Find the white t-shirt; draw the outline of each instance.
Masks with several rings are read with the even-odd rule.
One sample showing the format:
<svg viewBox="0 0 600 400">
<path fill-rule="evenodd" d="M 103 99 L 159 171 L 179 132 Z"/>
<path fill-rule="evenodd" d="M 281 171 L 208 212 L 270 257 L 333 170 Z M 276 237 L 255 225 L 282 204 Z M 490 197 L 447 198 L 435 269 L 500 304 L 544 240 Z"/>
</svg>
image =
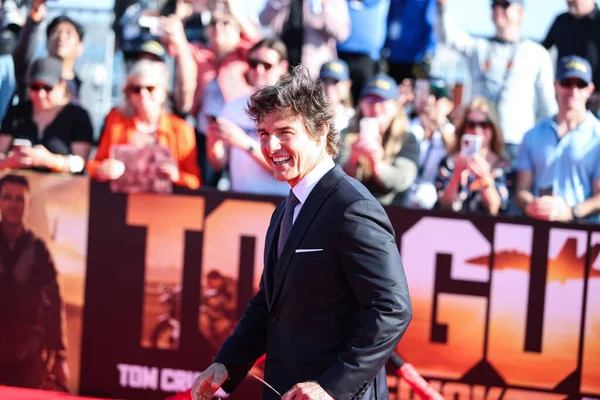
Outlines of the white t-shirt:
<svg viewBox="0 0 600 400">
<path fill-rule="evenodd" d="M 277 180 L 272 173 L 266 170 L 248 153 L 246 149 L 241 149 L 231 146 L 229 156 L 229 169 L 232 191 L 268 195 L 276 195 L 287 196 L 290 188 L 287 182 Z M 249 136 L 259 141 L 258 132 L 255 124 L 245 112 L 249 96 L 245 96 L 226 103 L 220 116 L 234 123 L 244 130 Z"/>
</svg>

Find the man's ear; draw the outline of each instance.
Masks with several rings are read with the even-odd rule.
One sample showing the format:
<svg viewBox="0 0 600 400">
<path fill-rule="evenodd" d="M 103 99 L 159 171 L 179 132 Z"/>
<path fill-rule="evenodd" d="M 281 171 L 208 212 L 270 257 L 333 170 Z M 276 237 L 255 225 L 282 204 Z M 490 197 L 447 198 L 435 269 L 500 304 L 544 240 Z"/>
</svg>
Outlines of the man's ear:
<svg viewBox="0 0 600 400">
<path fill-rule="evenodd" d="M 326 143 L 327 137 L 327 135 L 329 131 L 330 126 L 329 122 L 323 122 L 319 129 L 320 131 L 318 137 L 318 141 L 321 145 L 321 143 Z"/>
</svg>

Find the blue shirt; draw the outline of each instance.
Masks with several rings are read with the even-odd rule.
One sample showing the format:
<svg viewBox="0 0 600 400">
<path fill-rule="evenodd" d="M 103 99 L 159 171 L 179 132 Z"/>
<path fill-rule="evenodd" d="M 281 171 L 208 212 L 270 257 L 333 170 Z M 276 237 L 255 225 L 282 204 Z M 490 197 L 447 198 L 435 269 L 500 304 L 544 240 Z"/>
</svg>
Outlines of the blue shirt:
<svg viewBox="0 0 600 400">
<path fill-rule="evenodd" d="M 372 59 L 376 61 L 380 59 L 382 50 L 384 46 L 387 34 L 387 23 L 388 11 L 390 7 L 390 0 L 366 0 L 360 1 L 352 0 L 348 0 L 348 6 L 351 24 L 351 32 L 349 37 L 344 42 L 337 44 L 337 50 L 343 52 L 349 52 L 369 55 Z"/>
<path fill-rule="evenodd" d="M 436 38 L 434 32 L 434 28 L 437 18 L 437 0 L 394 0 L 391 4 L 388 17 L 388 41 L 387 46 L 390 51 L 389 60 L 393 62 L 402 63 L 420 63 L 426 58 L 431 58 L 436 48 Z M 371 29 L 373 25 L 368 25 Z"/>
<path fill-rule="evenodd" d="M 570 207 L 593 197 L 593 179 L 600 179 L 600 121 L 589 111 L 587 116 L 578 127 L 559 138 L 557 132 L 557 125 L 554 118 L 546 119 L 527 132 L 520 147 L 515 167 L 519 171 L 531 171 L 533 175 L 533 195 L 538 196 L 541 189 L 545 191 L 551 189 L 552 193 L 563 198 Z M 592 222 L 600 222 L 600 214 L 586 220 Z"/>
<path fill-rule="evenodd" d="M 14 95 L 16 88 L 16 84 L 13 58 L 11 54 L 6 54 L 1 56 L 0 57 L 0 120 L 2 120 Z"/>
</svg>

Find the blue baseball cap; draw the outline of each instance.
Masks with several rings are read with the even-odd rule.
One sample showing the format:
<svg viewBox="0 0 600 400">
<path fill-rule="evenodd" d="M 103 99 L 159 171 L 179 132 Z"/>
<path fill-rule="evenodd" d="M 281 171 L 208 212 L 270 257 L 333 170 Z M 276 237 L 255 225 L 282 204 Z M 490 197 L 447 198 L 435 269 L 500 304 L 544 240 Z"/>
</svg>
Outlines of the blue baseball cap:
<svg viewBox="0 0 600 400">
<path fill-rule="evenodd" d="M 337 59 L 332 61 L 324 63 L 321 67 L 319 75 L 319 79 L 333 79 L 337 81 L 345 81 L 350 79 L 349 68 L 346 62 L 340 59 Z"/>
<path fill-rule="evenodd" d="M 392 99 L 398 99 L 399 95 L 398 85 L 396 81 L 391 77 L 387 75 L 383 74 L 378 74 L 369 79 L 365 85 L 361 93 L 361 98 L 371 95 L 375 95 L 387 100 Z"/>
<path fill-rule="evenodd" d="M 590 63 L 584 58 L 574 55 L 562 57 L 559 61 L 557 71 L 557 80 L 560 81 L 571 78 L 575 78 L 583 80 L 588 85 L 592 80 L 592 71 Z"/>
</svg>

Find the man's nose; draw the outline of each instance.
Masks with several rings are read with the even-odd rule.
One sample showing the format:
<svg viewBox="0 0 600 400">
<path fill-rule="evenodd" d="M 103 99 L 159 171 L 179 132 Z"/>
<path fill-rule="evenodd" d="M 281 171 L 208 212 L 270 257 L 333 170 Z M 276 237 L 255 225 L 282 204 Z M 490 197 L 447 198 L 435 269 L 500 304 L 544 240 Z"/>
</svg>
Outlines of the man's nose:
<svg viewBox="0 0 600 400">
<path fill-rule="evenodd" d="M 270 136 L 266 144 L 266 148 L 269 153 L 273 153 L 281 148 L 280 142 L 276 135 L 270 135 Z"/>
</svg>

